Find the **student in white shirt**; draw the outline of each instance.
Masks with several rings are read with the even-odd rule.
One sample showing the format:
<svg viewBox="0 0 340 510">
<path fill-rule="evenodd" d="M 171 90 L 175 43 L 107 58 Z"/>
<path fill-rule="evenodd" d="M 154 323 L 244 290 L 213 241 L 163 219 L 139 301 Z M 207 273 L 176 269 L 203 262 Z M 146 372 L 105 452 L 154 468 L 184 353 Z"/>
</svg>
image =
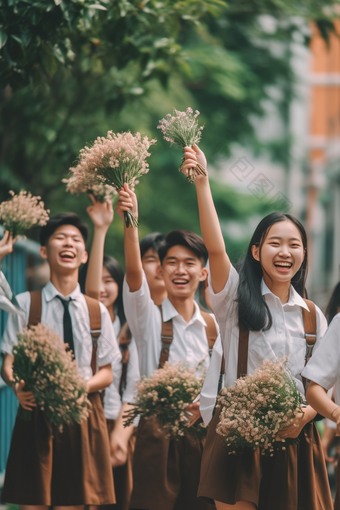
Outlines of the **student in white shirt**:
<svg viewBox="0 0 340 510">
<path fill-rule="evenodd" d="M 202 443 L 190 435 L 174 440 L 169 440 L 159 431 L 156 420 L 142 420 L 138 428 L 134 464 L 134 486 L 130 505 L 130 509 L 165 510 L 197 510 L 207 508 L 207 504 L 196 499 L 202 447 Z M 186 231 L 174 231 L 166 236 L 164 243 L 158 250 L 161 264 L 158 269 L 159 274 L 163 276 L 168 296 L 162 303 L 163 321 L 173 321 L 173 340 L 171 344 L 168 358 L 170 363 L 185 361 L 194 368 L 202 359 L 207 366 L 209 362 L 209 348 L 205 321 L 194 297 L 199 282 L 206 279 L 207 271 L 205 267 L 207 253 L 202 239 L 194 233 Z M 138 228 L 125 228 L 124 240 L 126 267 L 126 279 L 123 292 L 125 313 L 130 327 L 137 344 L 142 375 L 150 376 L 159 365 L 162 348 L 161 336 L 162 324 L 161 311 L 151 298 L 150 292 L 142 266 L 138 235 Z M 121 191 L 117 207 L 118 214 L 123 218 L 123 211 L 132 208 L 134 216 L 138 217 L 137 201 L 134 193 L 125 185 Z M 188 410 L 193 414 L 192 423 L 199 417 L 199 404 L 189 405 Z"/>
<path fill-rule="evenodd" d="M 288 363 L 298 390 L 304 394 L 304 387 L 301 373 L 305 364 L 306 344 L 302 310 L 312 313 L 304 300 L 307 269 L 307 240 L 305 230 L 299 221 L 287 214 L 273 213 L 262 220 L 254 232 L 239 274 L 232 266 L 226 251 L 207 176 L 197 176 L 195 181 L 202 234 L 208 250 L 210 266 L 209 283 L 213 308 L 220 327 L 225 364 L 225 386 L 233 385 L 238 376 L 238 352 L 240 328 L 249 333 L 249 345 L 245 371 L 251 373 L 266 359 L 274 359 L 288 356 Z M 241 454 L 229 455 L 222 437 L 215 432 L 220 417 L 217 409 L 209 426 L 207 439 L 203 454 L 199 496 L 209 501 L 214 500 L 218 510 L 322 510 L 330 509 L 332 504 L 320 441 L 313 419 L 317 413 L 308 405 L 292 425 L 280 431 L 280 438 L 299 438 L 299 445 L 286 444 L 286 450 L 277 450 L 272 457 L 261 456 L 258 450 L 245 449 Z M 201 150 L 194 144 L 193 148 L 185 148 L 185 163 L 182 170 L 186 174 L 199 163 L 206 169 L 206 159 Z M 326 321 L 321 311 L 316 307 L 317 343 L 326 330 Z M 315 306 L 309 302 L 312 311 Z"/>
<path fill-rule="evenodd" d="M 50 507 L 75 507 L 79 510 L 86 505 L 96 505 L 111 504 L 115 502 L 113 482 L 109 454 L 109 442 L 99 392 L 112 383 L 112 365 L 120 364 L 120 355 L 109 314 L 104 305 L 93 300 L 92 304 L 100 311 L 101 329 L 98 337 L 95 363 L 98 372 L 93 373 L 91 364 L 93 348 L 89 310 L 78 283 L 78 267 L 87 260 L 86 244 L 87 227 L 74 213 L 62 213 L 51 217 L 40 233 L 40 254 L 50 265 L 51 278 L 41 293 L 40 321 L 64 338 L 63 322 L 64 308 L 61 299 L 69 300 L 69 312 L 71 317 L 75 359 L 81 376 L 85 379 L 92 408 L 89 418 L 80 425 L 65 426 L 62 433 L 51 428 L 43 412 L 36 404 L 32 393 L 24 391 L 25 381 L 14 384 L 12 372 L 13 357 L 12 350 L 17 341 L 17 335 L 29 322 L 32 294 L 25 292 L 16 296 L 25 316 L 9 315 L 1 348 L 4 358 L 1 374 L 5 382 L 12 387 L 22 407 L 32 412 L 32 420 L 27 422 L 17 417 L 13 433 L 2 496 L 4 502 L 19 504 L 22 509 L 27 510 L 39 507 L 46 509 Z"/>
<path fill-rule="evenodd" d="M 113 220 L 114 215 L 111 200 L 104 203 L 96 201 L 94 197 L 90 195 L 93 204 L 86 209 L 94 225 L 94 235 L 88 265 L 86 269 L 86 282 L 85 286 L 86 294 L 100 300 L 105 306 L 109 312 L 117 340 L 122 353 L 122 362 L 115 371 L 113 366 L 114 382 L 105 390 L 104 401 L 104 410 L 110 439 L 111 459 L 115 484 L 117 510 L 128 510 L 132 487 L 132 463 L 135 440 L 134 425 L 123 427 L 123 415 L 129 408 L 134 399 L 135 386 L 140 377 L 139 370 L 137 347 L 126 322 L 123 304 L 123 289 L 124 273 L 118 261 L 111 256 L 104 255 L 104 245 L 108 229 Z"/>
</svg>

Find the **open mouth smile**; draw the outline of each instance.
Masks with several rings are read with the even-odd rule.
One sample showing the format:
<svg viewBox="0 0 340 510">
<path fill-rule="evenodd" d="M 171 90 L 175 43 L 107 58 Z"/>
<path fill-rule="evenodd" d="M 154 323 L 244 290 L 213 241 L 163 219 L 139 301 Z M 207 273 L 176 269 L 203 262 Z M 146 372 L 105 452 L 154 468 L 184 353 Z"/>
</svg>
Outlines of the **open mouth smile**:
<svg viewBox="0 0 340 510">
<path fill-rule="evenodd" d="M 68 250 L 65 250 L 59 253 L 60 258 L 64 261 L 70 261 L 74 259 L 75 258 L 75 254 L 72 252 Z"/>
<path fill-rule="evenodd" d="M 177 278 L 172 281 L 172 283 L 178 287 L 185 287 L 189 282 L 188 280 L 184 279 Z"/>
<path fill-rule="evenodd" d="M 277 270 L 278 271 L 284 273 L 289 271 L 293 265 L 291 262 L 285 262 L 281 261 L 279 262 L 275 262 L 274 264 Z"/>
</svg>

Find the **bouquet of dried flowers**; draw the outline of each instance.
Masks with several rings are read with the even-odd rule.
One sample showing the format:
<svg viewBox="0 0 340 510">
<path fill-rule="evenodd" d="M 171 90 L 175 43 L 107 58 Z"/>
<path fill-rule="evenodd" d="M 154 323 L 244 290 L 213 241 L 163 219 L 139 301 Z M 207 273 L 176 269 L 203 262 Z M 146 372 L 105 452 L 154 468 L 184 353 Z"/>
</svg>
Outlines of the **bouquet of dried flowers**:
<svg viewBox="0 0 340 510">
<path fill-rule="evenodd" d="M 62 179 L 62 182 L 67 184 L 66 190 L 72 194 L 83 194 L 81 193 L 93 194 L 96 200 L 100 202 L 104 202 L 108 200 L 112 200 L 117 191 L 113 186 L 103 183 L 104 179 L 99 176 L 95 173 L 86 173 L 83 166 L 77 165 L 79 166 L 70 169 L 70 175 L 68 178 Z"/>
<path fill-rule="evenodd" d="M 153 375 L 149 377 L 143 376 L 138 382 L 136 388 L 137 392 L 135 402 L 131 404 L 133 408 L 125 414 L 124 426 L 130 426 L 138 415 L 147 419 L 156 417 L 159 424 L 159 428 L 164 432 L 167 437 L 174 437 L 183 436 L 187 433 L 191 433 L 199 437 L 204 437 L 206 434 L 206 429 L 203 422 L 189 427 L 191 415 L 186 410 L 189 404 L 191 404 L 200 392 L 203 384 L 204 374 L 197 375 L 197 369 L 189 368 L 186 364 L 182 363 L 172 365 L 166 362 L 163 368 L 154 371 Z"/>
<path fill-rule="evenodd" d="M 79 423 L 88 418 L 91 404 L 87 397 L 87 390 L 85 382 L 78 373 L 76 362 L 72 357 L 72 353 L 66 350 L 66 346 L 59 336 L 46 326 L 41 324 L 29 328 L 25 328 L 22 334 L 18 334 L 19 342 L 13 348 L 14 361 L 13 366 L 13 375 L 16 382 L 25 381 L 25 390 L 33 392 L 37 405 L 44 411 L 49 422 L 61 430 L 65 424 Z M 32 412 L 19 407 L 19 417 L 28 420 L 32 419 Z"/>
<path fill-rule="evenodd" d="M 22 235 L 24 231 L 36 225 L 41 226 L 45 225 L 49 219 L 49 210 L 44 210 L 44 204 L 39 196 L 34 197 L 31 193 L 21 190 L 19 194 L 15 195 L 14 191 L 9 192 L 12 197 L 11 199 L 0 204 L 0 219 L 6 230 L 9 230 L 10 234 L 14 237 L 18 235 Z"/>
<path fill-rule="evenodd" d="M 298 439 L 288 439 L 280 441 L 276 440 L 278 432 L 285 427 L 289 426 L 297 415 L 302 412 L 301 406 L 305 403 L 303 397 L 297 389 L 294 381 L 286 365 L 286 358 L 282 361 L 275 361 L 267 360 L 251 375 L 239 378 L 232 387 L 225 388 L 220 392 L 219 403 L 221 407 L 220 421 L 216 429 L 217 433 L 223 436 L 228 447 L 228 454 L 234 454 L 247 447 L 261 450 L 261 454 L 273 455 L 275 449 L 286 449 L 286 444 L 298 443 Z"/>
<path fill-rule="evenodd" d="M 110 190 L 114 189 L 118 192 L 123 186 L 126 182 L 131 189 L 134 189 L 139 177 L 145 174 L 149 171 L 149 166 L 146 160 L 151 154 L 148 151 L 149 147 L 157 141 L 155 139 L 149 140 L 147 136 L 143 137 L 138 131 L 134 136 L 129 132 L 120 133 L 116 134 L 109 130 L 106 137 L 98 137 L 91 146 L 85 146 L 80 152 L 78 165 L 70 170 L 73 175 L 67 180 L 68 184 L 67 189 L 73 192 L 80 192 L 85 189 L 91 191 L 98 200 L 98 190 L 94 186 L 110 186 L 105 190 Z M 138 222 L 130 210 L 124 213 L 125 222 L 127 226 L 137 226 Z"/>
<path fill-rule="evenodd" d="M 185 113 L 174 109 L 174 115 L 167 114 L 165 118 L 161 119 L 158 128 L 162 131 L 164 139 L 172 145 L 174 144 L 178 145 L 184 149 L 186 147 L 192 147 L 193 144 L 198 144 L 201 138 L 203 126 L 199 127 L 197 119 L 200 112 L 196 110 L 194 114 L 192 108 L 188 107 Z M 197 167 L 189 170 L 188 179 L 190 183 L 194 182 L 196 174 L 207 175 L 206 170 L 198 163 Z M 184 163 L 185 159 L 184 155 L 183 155 L 180 172 Z"/>
</svg>

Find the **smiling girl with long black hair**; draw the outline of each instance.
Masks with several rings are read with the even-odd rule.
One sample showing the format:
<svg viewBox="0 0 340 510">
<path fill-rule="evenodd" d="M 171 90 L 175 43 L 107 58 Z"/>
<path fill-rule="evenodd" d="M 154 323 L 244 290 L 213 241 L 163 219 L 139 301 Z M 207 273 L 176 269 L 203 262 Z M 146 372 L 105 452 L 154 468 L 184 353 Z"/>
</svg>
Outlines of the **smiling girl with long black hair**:
<svg viewBox="0 0 340 510">
<path fill-rule="evenodd" d="M 307 273 L 307 240 L 305 230 L 298 220 L 288 214 L 273 213 L 265 217 L 256 228 L 239 273 L 235 270 L 228 257 L 209 185 L 208 177 L 200 176 L 195 180 L 202 235 L 209 254 L 210 268 L 209 284 L 214 311 L 220 327 L 225 363 L 225 383 L 227 387 L 233 385 L 238 376 L 239 345 L 246 346 L 246 355 L 242 373 L 252 373 L 266 359 L 274 359 L 288 356 L 288 365 L 298 389 L 303 395 L 305 391 L 301 373 L 305 364 L 306 344 L 303 312 L 308 318 L 315 316 L 317 341 L 321 338 L 327 327 L 326 321 L 321 311 L 313 303 L 305 301 L 305 281 Z M 280 439 L 300 437 L 298 445 L 286 444 L 286 449 L 276 451 L 272 457 L 261 456 L 259 450 L 245 449 L 241 454 L 229 455 L 222 437 L 215 432 L 219 419 L 218 408 L 209 425 L 208 435 L 203 454 L 199 497 L 215 502 L 217 510 L 330 510 L 332 504 L 320 439 L 313 421 L 316 413 L 310 406 L 306 406 L 292 425 L 280 431 Z M 206 168 L 206 158 L 196 145 L 185 149 L 184 173 L 199 164 Z"/>
</svg>

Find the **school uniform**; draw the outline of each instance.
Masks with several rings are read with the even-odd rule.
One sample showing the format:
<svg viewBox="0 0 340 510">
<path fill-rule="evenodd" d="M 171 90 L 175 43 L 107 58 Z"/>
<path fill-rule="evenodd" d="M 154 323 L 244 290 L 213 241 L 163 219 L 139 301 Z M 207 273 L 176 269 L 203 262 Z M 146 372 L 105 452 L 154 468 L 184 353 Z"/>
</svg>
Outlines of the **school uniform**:
<svg viewBox="0 0 340 510">
<path fill-rule="evenodd" d="M 129 508 L 156 510 L 201 510 L 209 508 L 206 503 L 197 499 L 197 492 L 202 449 L 202 442 L 189 434 L 176 439 L 167 439 L 163 432 L 159 431 L 158 422 L 154 419 L 141 419 L 138 427 L 133 467 L 134 485 Z M 153 303 L 144 272 L 141 288 L 135 292 L 130 292 L 128 285 L 124 282 L 123 293 L 124 307 L 128 323 L 137 345 L 141 374 L 150 377 L 159 366 L 162 347 L 161 337 L 162 321 L 160 309 Z M 201 361 L 207 367 L 209 363 L 209 348 L 206 330 L 206 323 L 197 304 L 193 304 L 195 308 L 191 320 L 187 323 L 166 297 L 162 305 L 163 322 L 172 320 L 173 330 L 173 337 L 169 353 L 169 363 L 175 364 L 181 361 L 187 362 L 189 366 L 194 367 Z"/>
<path fill-rule="evenodd" d="M 308 423 L 300 433 L 298 445 L 286 445 L 286 450 L 276 451 L 273 457 L 261 456 L 259 450 L 245 449 L 243 454 L 229 455 L 222 436 L 216 433 L 216 427 L 219 421 L 220 408 L 217 408 L 208 428 L 208 434 L 202 460 L 201 476 L 198 495 L 208 501 L 214 500 L 232 505 L 239 501 L 250 501 L 260 510 L 329 510 L 332 506 L 326 470 L 319 436 L 313 422 Z M 288 365 L 298 390 L 304 395 L 304 386 L 301 373 L 305 365 L 306 341 L 304 334 L 303 309 L 310 311 L 307 305 L 291 285 L 288 303 L 284 304 L 273 294 L 262 280 L 261 287 L 262 294 L 272 314 L 273 324 L 269 331 L 249 332 L 249 339 L 247 373 L 251 374 L 266 359 L 277 359 L 288 355 Z M 216 294 L 209 283 L 213 306 L 220 328 L 225 361 L 225 387 L 233 385 L 237 378 L 239 334 L 237 300 L 239 276 L 232 266 L 224 289 Z M 317 337 L 316 346 L 327 329 L 327 322 L 320 309 L 316 307 Z"/>
<path fill-rule="evenodd" d="M 331 393 L 333 386 L 335 386 L 334 393 L 335 403 L 340 406 L 340 340 L 339 336 L 340 324 L 340 314 L 337 314 L 333 319 L 321 343 L 304 369 L 302 373 L 307 379 L 315 382 L 328 391 L 328 395 L 331 399 Z M 337 472 L 337 490 L 334 508 L 340 510 L 340 496 L 339 492 L 340 482 L 340 471 L 338 467 Z M 328 421 L 329 425 L 334 422 Z"/>
<path fill-rule="evenodd" d="M 104 414 L 98 391 L 88 395 L 93 406 L 89 418 L 79 425 L 65 426 L 62 433 L 54 429 L 46 419 L 44 412 L 37 408 L 32 411 L 32 420 L 27 422 L 17 417 L 13 433 L 2 496 L 3 500 L 8 503 L 55 506 L 90 505 L 110 504 L 115 502 L 114 491 L 109 454 L 109 445 Z M 93 375 L 91 364 L 93 346 L 92 342 L 89 312 L 85 298 L 78 285 L 66 299 L 71 298 L 69 308 L 72 324 L 75 357 L 79 374 L 88 381 Z M 96 363 L 98 368 L 111 364 L 114 368 L 119 364 L 121 357 L 107 309 L 100 302 L 101 330 L 97 343 Z M 63 297 L 50 281 L 41 291 L 41 322 L 49 327 L 63 339 L 63 321 L 64 307 L 58 296 Z M 12 354 L 14 345 L 18 342 L 17 335 L 28 323 L 30 314 L 31 296 L 28 291 L 17 296 L 18 302 L 24 313 L 24 317 L 9 315 L 1 347 L 3 353 Z"/>
<path fill-rule="evenodd" d="M 224 373 L 221 373 L 222 362 L 223 358 L 223 351 L 221 337 L 220 334 L 217 338 L 211 355 L 210 362 L 200 396 L 200 413 L 205 424 L 207 427 L 211 420 L 215 409 L 220 383 L 222 388 L 224 385 Z"/>
<path fill-rule="evenodd" d="M 113 383 L 105 390 L 104 401 L 104 413 L 106 418 L 109 437 L 114 429 L 115 423 L 121 411 L 122 403 L 127 402 L 131 404 L 134 400 L 136 384 L 140 377 L 139 368 L 137 347 L 133 337 L 128 347 L 129 351 L 129 358 L 125 384 L 120 392 L 122 372 L 122 362 L 115 367 Z M 116 503 L 113 508 L 119 510 L 128 510 L 133 483 L 132 470 L 132 463 L 136 437 L 134 432 L 129 440 L 128 449 L 127 461 L 124 465 L 113 468 L 112 470 L 115 483 Z M 116 315 L 113 325 L 116 339 L 118 340 L 121 329 L 121 324 L 118 315 Z"/>
</svg>

